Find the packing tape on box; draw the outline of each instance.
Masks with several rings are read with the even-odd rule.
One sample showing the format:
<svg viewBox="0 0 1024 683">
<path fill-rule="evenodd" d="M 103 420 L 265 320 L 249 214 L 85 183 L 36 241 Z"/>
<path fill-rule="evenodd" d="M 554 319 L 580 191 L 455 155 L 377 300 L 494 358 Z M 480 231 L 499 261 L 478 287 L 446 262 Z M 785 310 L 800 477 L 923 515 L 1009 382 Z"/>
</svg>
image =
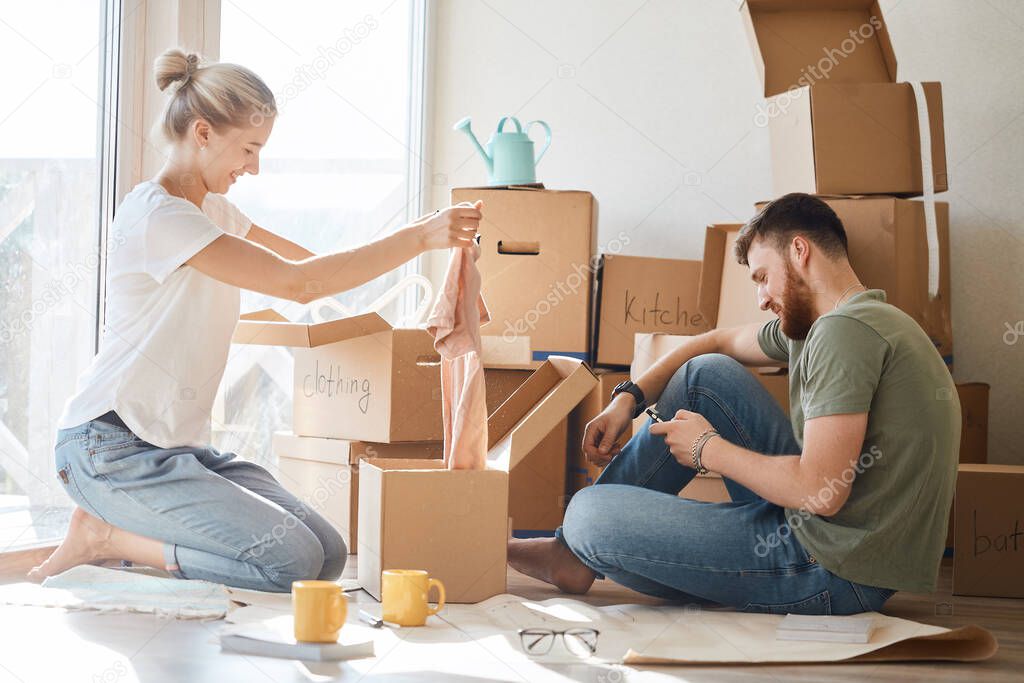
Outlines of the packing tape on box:
<svg viewBox="0 0 1024 683">
<path fill-rule="evenodd" d="M 934 191 L 934 181 L 931 143 L 930 122 L 927 103 L 923 83 L 915 81 L 910 83 L 914 93 L 917 107 L 921 154 L 921 163 L 927 242 L 929 263 L 928 274 L 928 291 L 929 299 L 937 298 L 939 286 L 939 251 Z"/>
</svg>

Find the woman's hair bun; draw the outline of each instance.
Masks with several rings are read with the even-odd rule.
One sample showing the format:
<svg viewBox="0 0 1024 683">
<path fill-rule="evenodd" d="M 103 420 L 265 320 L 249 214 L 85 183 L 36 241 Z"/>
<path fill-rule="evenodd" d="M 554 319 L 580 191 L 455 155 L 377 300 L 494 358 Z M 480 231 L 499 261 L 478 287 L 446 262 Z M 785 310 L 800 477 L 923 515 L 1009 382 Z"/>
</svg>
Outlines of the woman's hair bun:
<svg viewBox="0 0 1024 683">
<path fill-rule="evenodd" d="M 173 84 L 180 82 L 182 86 L 190 79 L 199 67 L 201 59 L 197 53 L 185 52 L 179 48 L 173 48 L 167 50 L 156 59 L 154 67 L 156 82 L 159 89 L 163 91 Z"/>
</svg>

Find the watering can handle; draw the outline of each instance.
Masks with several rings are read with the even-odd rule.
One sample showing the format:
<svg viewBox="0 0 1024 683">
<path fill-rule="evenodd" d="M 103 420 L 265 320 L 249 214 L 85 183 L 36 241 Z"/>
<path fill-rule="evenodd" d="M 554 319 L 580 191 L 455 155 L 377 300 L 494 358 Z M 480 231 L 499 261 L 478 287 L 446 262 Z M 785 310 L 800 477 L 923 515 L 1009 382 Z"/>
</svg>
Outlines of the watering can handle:
<svg viewBox="0 0 1024 683">
<path fill-rule="evenodd" d="M 536 120 L 528 123 L 526 127 L 526 132 L 528 136 L 530 129 L 535 123 L 541 125 L 545 131 L 546 138 L 543 147 L 537 155 L 534 161 L 535 165 L 539 162 L 550 146 L 551 142 L 551 130 L 546 122 L 540 120 Z"/>
<path fill-rule="evenodd" d="M 512 116 L 505 116 L 500 119 L 497 129 L 498 134 L 499 133 L 503 132 L 503 128 L 506 122 L 510 120 L 515 124 L 516 132 L 518 133 L 522 133 L 522 128 L 520 123 L 516 117 Z"/>
</svg>

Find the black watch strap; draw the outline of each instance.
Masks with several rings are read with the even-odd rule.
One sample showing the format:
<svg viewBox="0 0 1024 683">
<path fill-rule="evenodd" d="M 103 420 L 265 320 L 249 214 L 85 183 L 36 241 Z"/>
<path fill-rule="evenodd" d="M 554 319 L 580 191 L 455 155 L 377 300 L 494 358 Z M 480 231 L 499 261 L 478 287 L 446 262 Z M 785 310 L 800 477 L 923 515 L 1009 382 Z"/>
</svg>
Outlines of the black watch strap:
<svg viewBox="0 0 1024 683">
<path fill-rule="evenodd" d="M 635 398 L 635 407 L 633 417 L 634 420 L 641 415 L 647 406 L 646 400 L 642 390 L 630 380 L 628 379 L 614 386 L 612 393 L 613 400 L 619 393 L 627 392 Z"/>
</svg>

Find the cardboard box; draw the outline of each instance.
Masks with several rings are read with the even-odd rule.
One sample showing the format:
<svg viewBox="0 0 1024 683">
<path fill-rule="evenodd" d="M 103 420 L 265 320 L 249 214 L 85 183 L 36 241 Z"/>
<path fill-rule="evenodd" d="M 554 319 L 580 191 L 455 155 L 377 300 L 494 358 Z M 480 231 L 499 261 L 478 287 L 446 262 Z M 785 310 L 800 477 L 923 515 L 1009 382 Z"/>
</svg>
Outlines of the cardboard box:
<svg viewBox="0 0 1024 683">
<path fill-rule="evenodd" d="M 591 306 L 592 262 L 597 209 L 593 195 L 583 191 L 557 191 L 525 187 L 503 188 L 454 188 L 451 195 L 452 203 L 482 199 L 485 206 L 479 230 L 481 238 L 481 255 L 477 263 L 483 279 L 482 289 L 492 320 L 482 328 L 485 363 L 498 358 L 503 365 L 535 367 L 552 354 L 588 360 Z"/>
<path fill-rule="evenodd" d="M 666 354 L 680 347 L 690 337 L 685 335 L 672 335 L 653 333 L 635 335 L 635 344 L 634 361 L 630 375 L 635 380 Z M 789 415 L 789 392 L 788 373 L 785 368 L 747 368 L 783 409 Z M 644 415 L 638 421 L 647 419 Z M 634 422 L 634 432 L 638 426 Z"/>
<path fill-rule="evenodd" d="M 882 194 L 915 195 L 923 192 L 917 106 L 909 83 L 897 83 L 897 62 L 880 8 L 876 0 L 835 0 L 815 6 L 803 1 L 745 0 L 742 13 L 767 100 L 755 117 L 755 124 L 769 127 L 774 192 L 778 195 L 794 191 L 835 194 Z M 934 186 L 937 192 L 948 190 L 940 83 L 924 83 L 930 131 Z"/>
<path fill-rule="evenodd" d="M 953 595 L 1004 597 L 1024 597 L 1024 527 L 1024 466 L 984 464 L 964 464 L 959 466 L 955 502 L 955 547 L 953 567 Z"/>
<path fill-rule="evenodd" d="M 961 407 L 962 419 L 961 439 L 959 453 L 959 463 L 981 464 L 987 463 L 988 427 L 988 419 L 990 386 L 986 383 L 975 382 L 958 384 L 956 386 Z"/>
<path fill-rule="evenodd" d="M 678 496 L 699 501 L 716 503 L 721 502 L 728 502 L 732 500 L 725 486 L 723 478 L 717 473 L 710 472 L 705 475 L 696 475 L 680 492 Z"/>
<path fill-rule="evenodd" d="M 577 491 L 594 483 L 604 468 L 590 463 L 583 454 L 582 446 L 586 425 L 608 406 L 611 400 L 611 393 L 615 386 L 630 377 L 628 372 L 598 371 L 597 375 L 598 383 L 569 416 L 569 441 L 567 487 L 566 493 L 569 498 Z M 615 443 L 622 446 L 631 438 L 633 432 L 632 423 Z"/>
<path fill-rule="evenodd" d="M 443 438 L 441 415 L 440 358 L 433 346 L 433 338 L 424 329 L 394 328 L 376 312 L 315 324 L 289 322 L 273 310 L 244 315 L 236 327 L 232 342 L 240 344 L 279 345 L 295 347 L 295 357 L 292 431 L 297 435 L 384 443 L 400 441 L 437 441 Z"/>
<path fill-rule="evenodd" d="M 962 420 L 961 439 L 959 449 L 959 464 L 982 464 L 987 463 L 988 409 L 990 386 L 984 383 L 967 383 L 956 385 L 961 408 Z M 952 548 L 954 544 L 954 510 L 951 508 L 947 531 L 946 548 Z"/>
<path fill-rule="evenodd" d="M 823 200 L 836 212 L 846 229 L 850 263 L 864 285 L 886 291 L 887 301 L 914 318 L 929 336 L 949 367 L 953 362 L 953 341 L 951 317 L 949 206 L 947 202 L 935 202 L 939 251 L 939 290 L 935 300 L 928 297 L 928 252 L 923 202 L 889 197 L 836 197 L 822 196 Z M 756 206 L 759 210 L 766 202 L 759 202 Z"/>
<path fill-rule="evenodd" d="M 372 595 L 379 600 L 381 570 L 388 568 L 422 568 L 444 582 L 450 603 L 478 602 L 506 591 L 506 547 L 508 535 L 508 477 L 530 452 L 561 423 L 598 381 L 588 367 L 577 359 L 554 356 L 549 358 L 488 417 L 489 440 L 488 467 L 484 470 L 449 470 L 431 460 L 408 461 L 373 458 L 360 462 L 358 581 Z"/>
<path fill-rule="evenodd" d="M 735 243 L 743 224 L 712 224 L 706 228 L 703 261 L 699 284 L 699 307 L 710 328 L 725 328 L 772 320 L 776 317 L 770 310 L 761 310 L 757 298 L 757 289 L 750 277 L 750 268 L 738 263 L 734 255 Z"/>
<path fill-rule="evenodd" d="M 632 361 L 634 333 L 642 332 L 660 332 L 672 334 L 697 334 L 710 328 L 699 309 L 698 292 L 701 269 L 701 261 L 641 257 L 604 254 L 599 259 L 596 274 L 596 296 L 592 355 L 597 366 L 628 367 Z"/>
<path fill-rule="evenodd" d="M 567 424 L 565 420 L 558 425 L 509 473 L 509 513 L 514 531 L 519 532 L 552 531 L 560 525 L 564 514 L 564 498 L 566 478 Z M 492 414 L 531 374 L 530 370 L 485 368 L 486 399 L 488 415 Z"/>
<path fill-rule="evenodd" d="M 357 553 L 358 485 L 358 461 L 371 457 L 397 459 L 441 459 L 443 455 L 443 442 L 409 442 L 389 444 L 298 436 L 290 432 L 278 431 L 273 434 L 272 449 L 278 460 L 278 479 L 284 487 L 326 518 L 342 534 L 351 555 Z"/>
</svg>

